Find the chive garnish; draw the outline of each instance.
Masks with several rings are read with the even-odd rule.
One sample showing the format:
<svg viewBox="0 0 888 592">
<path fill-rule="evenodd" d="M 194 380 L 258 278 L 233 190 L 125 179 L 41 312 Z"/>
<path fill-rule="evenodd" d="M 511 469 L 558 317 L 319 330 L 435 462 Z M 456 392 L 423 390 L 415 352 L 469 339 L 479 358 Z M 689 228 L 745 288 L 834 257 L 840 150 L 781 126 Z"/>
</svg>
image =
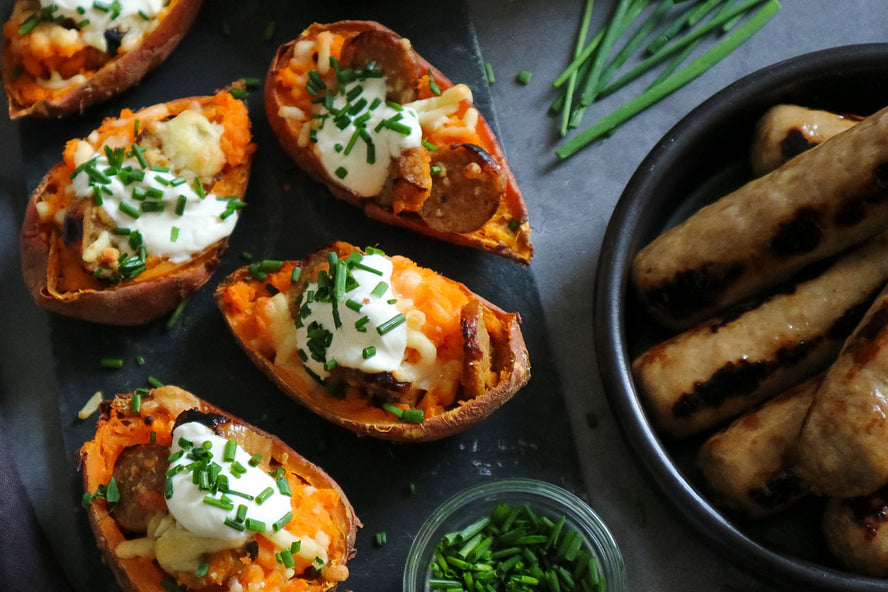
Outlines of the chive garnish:
<svg viewBox="0 0 888 592">
<path fill-rule="evenodd" d="M 230 439 L 226 441 L 226 443 L 223 452 L 223 460 L 226 462 L 234 462 L 237 448 L 237 443 L 234 439 Z"/>
<path fill-rule="evenodd" d="M 521 70 L 517 76 L 517 80 L 519 84 L 525 85 L 529 84 L 532 76 L 531 72 L 527 70 Z"/>
<path fill-rule="evenodd" d="M 280 530 L 289 523 L 293 516 L 292 511 L 288 511 L 287 513 L 283 515 L 280 519 L 272 524 L 272 529 L 276 532 Z"/>
<path fill-rule="evenodd" d="M 388 288 L 388 284 L 384 281 L 380 281 L 374 288 L 371 292 L 372 295 L 380 299 L 385 293 Z"/>
<path fill-rule="evenodd" d="M 336 169 L 334 173 L 339 179 L 343 179 L 347 176 L 348 172 L 348 170 L 344 167 L 341 166 Z"/>
<path fill-rule="evenodd" d="M 147 381 L 152 387 L 157 388 L 164 386 L 164 385 L 161 381 L 156 378 L 152 376 L 147 377 Z"/>
<path fill-rule="evenodd" d="M 405 315 L 401 313 L 398 313 L 390 319 L 379 325 L 376 329 L 379 335 L 384 335 L 391 331 L 406 321 Z"/>
<path fill-rule="evenodd" d="M 429 88 L 431 92 L 435 95 L 441 95 L 441 90 L 435 79 L 434 75 L 431 68 L 428 69 L 429 83 Z"/>
<path fill-rule="evenodd" d="M 365 347 L 362 351 L 362 359 L 368 359 L 376 355 L 376 349 L 373 345 Z"/>
<path fill-rule="evenodd" d="M 117 369 L 122 368 L 124 364 L 124 360 L 121 358 L 101 358 L 100 363 L 101 367 L 106 368 L 113 369 Z"/>
</svg>

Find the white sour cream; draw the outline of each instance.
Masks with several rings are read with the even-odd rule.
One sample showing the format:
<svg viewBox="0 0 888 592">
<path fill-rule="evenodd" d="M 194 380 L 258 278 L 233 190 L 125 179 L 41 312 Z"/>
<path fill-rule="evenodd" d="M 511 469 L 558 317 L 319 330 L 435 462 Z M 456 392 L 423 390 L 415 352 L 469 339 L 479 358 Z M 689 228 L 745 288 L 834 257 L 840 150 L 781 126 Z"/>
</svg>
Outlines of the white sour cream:
<svg viewBox="0 0 888 592">
<path fill-rule="evenodd" d="M 144 168 L 144 178 L 125 185 L 119 176 L 111 174 L 109 183 L 100 184 L 111 192 L 101 192 L 102 206 L 118 227 L 140 232 L 143 244 L 149 254 L 167 258 L 174 263 L 185 262 L 197 253 L 231 234 L 239 217 L 236 211 L 222 218 L 229 206 L 228 201 L 211 194 L 201 198 L 192 185 L 192 181 L 179 182 L 174 172 L 160 172 Z M 93 199 L 95 183 L 85 169 L 74 177 L 73 184 L 76 196 Z M 144 203 L 158 201 L 150 198 L 141 201 L 133 198 L 133 189 L 144 192 L 152 189 L 162 192 L 161 202 L 164 208 L 160 211 L 140 211 Z M 92 158 L 96 158 L 94 168 L 100 171 L 108 170 L 109 162 L 104 153 L 95 153 Z M 143 170 L 137 160 L 130 158 L 123 161 L 123 167 L 129 166 L 136 170 Z M 176 213 L 181 196 L 185 196 L 185 204 L 182 216 Z M 132 253 L 125 238 L 118 243 L 125 252 Z M 137 218 L 126 212 L 127 206 L 140 212 Z M 121 203 L 127 204 L 122 210 Z"/>
<path fill-rule="evenodd" d="M 385 99 L 386 92 L 385 77 L 354 81 L 348 84 L 343 92 L 337 93 L 333 99 L 333 109 L 337 112 L 347 105 L 357 105 L 362 99 L 367 103 L 359 112 L 349 114 L 350 122 L 341 130 L 334 122 L 334 117 L 323 104 L 316 105 L 314 114 L 327 117 L 314 119 L 313 127 L 316 133 L 315 152 L 328 173 L 341 184 L 351 189 L 361 196 L 367 197 L 379 194 L 389 174 L 391 158 L 399 156 L 405 149 L 421 146 L 422 131 L 416 111 L 406 106 L 398 110 L 386 104 Z M 362 126 L 369 136 L 375 151 L 374 163 L 368 162 L 368 145 L 365 139 L 358 137 L 350 151 L 348 147 L 358 129 L 356 122 L 360 121 L 369 114 Z M 381 121 L 397 118 L 397 123 L 409 127 L 409 133 L 405 134 L 386 127 L 376 130 Z M 349 102 L 346 97 L 358 87 L 364 89 Z M 379 103 L 371 110 L 374 101 Z"/>
<path fill-rule="evenodd" d="M 273 533 L 272 525 L 291 511 L 291 498 L 279 492 L 275 479 L 260 469 L 249 464 L 251 455 L 238 445 L 234 460 L 247 471 L 237 478 L 232 471 L 232 463 L 224 460 L 226 441 L 201 422 L 189 422 L 177 426 L 173 432 L 173 441 L 170 451 L 172 456 L 183 450 L 181 457 L 170 463 L 170 471 L 176 471 L 178 466 L 186 466 L 196 461 L 188 454 L 190 447 L 182 448 L 182 439 L 192 443 L 194 447 L 200 448 L 206 442 L 210 443 L 211 461 L 221 466 L 220 474 L 228 477 L 229 489 L 252 496 L 252 500 L 231 493 L 223 494 L 234 505 L 231 510 L 204 503 L 207 496 L 217 499 L 223 498 L 222 492 L 213 493 L 201 489 L 194 483 L 193 470 L 183 469 L 171 476 L 173 494 L 167 501 L 168 509 L 179 525 L 196 536 L 217 539 L 241 539 L 245 540 L 257 532 Z M 246 518 L 260 521 L 265 526 L 263 531 L 246 529 L 242 531 L 225 524 L 226 519 L 235 519 L 239 505 L 246 505 Z M 258 505 L 255 500 L 267 488 L 272 488 L 273 494 Z"/>
<path fill-rule="evenodd" d="M 308 292 L 316 292 L 319 286 L 316 282 L 308 284 L 302 303 L 308 314 L 297 323 L 297 340 L 300 356 L 307 367 L 321 378 L 329 377 L 323 360 L 316 359 L 309 344 L 309 333 L 318 326 L 332 334 L 332 338 L 325 350 L 326 361 L 335 361 L 338 366 L 357 369 L 367 373 L 391 372 L 400 367 L 406 350 L 407 342 L 407 323 L 403 322 L 381 335 L 377 329 L 399 315 L 391 289 L 392 261 L 377 253 L 362 256 L 359 265 L 379 271 L 375 273 L 355 266 L 350 269 L 358 285 L 345 293 L 344 301 L 335 303 L 341 324 L 336 326 L 332 302 L 306 302 Z M 348 301 L 360 304 L 360 311 L 349 306 Z M 385 283 L 385 290 L 377 289 L 381 282 Z M 371 355 L 365 353 L 370 351 L 376 352 Z"/>
<path fill-rule="evenodd" d="M 55 5 L 57 8 L 54 14 L 70 18 L 78 27 L 85 42 L 102 51 L 107 51 L 107 43 L 103 33 L 118 26 L 123 32 L 139 35 L 147 29 L 147 24 L 164 8 L 165 0 L 101 0 L 97 2 L 90 0 L 40 0 L 41 7 L 45 8 Z M 121 45 L 125 51 L 130 43 L 124 41 Z"/>
</svg>

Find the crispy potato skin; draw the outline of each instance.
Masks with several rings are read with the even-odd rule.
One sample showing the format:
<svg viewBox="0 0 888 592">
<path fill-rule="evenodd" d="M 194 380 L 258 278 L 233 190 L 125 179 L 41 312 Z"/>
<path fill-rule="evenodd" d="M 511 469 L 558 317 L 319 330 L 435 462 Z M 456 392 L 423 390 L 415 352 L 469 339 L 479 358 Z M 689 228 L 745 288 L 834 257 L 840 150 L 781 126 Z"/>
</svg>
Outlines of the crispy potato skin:
<svg viewBox="0 0 888 592">
<path fill-rule="evenodd" d="M 479 314 L 494 315 L 506 326 L 502 336 L 492 337 L 491 355 L 506 360 L 510 368 L 509 374 L 480 396 L 460 403 L 447 412 L 425 419 L 420 425 L 396 421 L 365 421 L 337 413 L 329 407 L 330 393 L 301 368 L 295 369 L 281 367 L 250 345 L 243 335 L 238 332 L 223 298 L 228 287 L 244 279 L 249 273 L 249 267 L 243 267 L 224 279 L 217 288 L 215 298 L 237 341 L 256 366 L 261 370 L 285 393 L 321 417 L 361 436 L 369 436 L 389 441 L 412 442 L 437 440 L 466 430 L 478 424 L 510 399 L 530 378 L 530 360 L 520 327 L 520 317 L 514 313 L 508 313 L 484 299 L 474 294 L 461 284 L 462 289 L 480 304 L 483 309 Z M 339 252 L 355 250 L 350 244 L 336 243 L 331 247 Z M 298 265 L 310 260 L 316 253 L 303 258 Z"/>
<path fill-rule="evenodd" d="M 361 524 L 345 494 L 334 480 L 322 469 L 301 456 L 279 439 L 244 421 L 177 387 L 168 385 L 152 391 L 152 396 L 176 399 L 189 403 L 186 408 L 195 408 L 204 413 L 218 414 L 256 436 L 271 441 L 272 458 L 288 468 L 315 487 L 335 490 L 340 498 L 342 520 L 339 525 L 340 533 L 346 542 L 347 552 L 341 563 L 343 566 L 355 553 L 354 545 L 358 528 Z M 104 500 L 94 500 L 88 508 L 88 519 L 106 564 L 111 568 L 120 586 L 128 592 L 163 592 L 167 589 L 160 583 L 166 574 L 150 561 L 137 557 L 129 559 L 118 558 L 115 553 L 116 546 L 124 539 L 124 535 L 108 509 Z M 89 491 L 96 478 L 89 471 L 92 451 L 91 442 L 87 442 L 80 451 L 79 460 L 83 473 L 84 490 Z M 112 401 L 107 400 L 102 403 L 97 428 L 97 433 L 116 411 Z M 312 592 L 320 592 L 336 589 L 334 582 L 331 586 L 309 588 Z M 118 395 L 117 399 L 128 399 L 131 395 Z"/>
<path fill-rule="evenodd" d="M 51 171 L 44 178 L 32 194 L 27 205 L 20 236 L 20 247 L 23 276 L 26 287 L 38 305 L 46 310 L 86 321 L 125 326 L 141 325 L 152 321 L 169 312 L 208 281 L 218 265 L 220 256 L 227 246 L 227 238 L 219 241 L 188 261 L 176 267 L 173 273 L 145 281 L 126 282 L 100 290 L 87 289 L 60 294 L 51 289 L 49 274 L 52 267 L 49 231 L 40 221 L 36 205 L 49 187 L 52 177 Z M 248 156 L 247 162 L 233 167 L 225 180 L 231 195 L 244 196 L 249 179 L 250 161 Z M 166 104 L 171 114 L 179 113 L 197 101 L 204 101 L 206 97 L 191 97 L 172 101 Z"/>
<path fill-rule="evenodd" d="M 200 10 L 203 0 L 178 0 L 163 19 L 159 21 L 155 29 L 146 35 L 135 49 L 112 59 L 80 85 L 54 100 L 42 100 L 30 105 L 21 104 L 7 91 L 9 116 L 13 119 L 24 117 L 60 118 L 76 112 L 83 112 L 87 107 L 111 98 L 137 83 L 149 72 L 165 60 L 186 34 Z M 9 55 L 9 40 L 5 38 L 2 53 L 2 75 L 4 87 L 8 88 L 11 83 L 10 77 L 12 70 L 13 56 Z"/>
<path fill-rule="evenodd" d="M 516 232 L 518 236 L 518 247 L 514 248 L 502 241 L 495 241 L 482 235 L 483 231 L 472 233 L 461 233 L 436 230 L 416 215 L 399 215 L 369 199 L 362 198 L 341 184 L 328 173 L 312 150 L 299 146 L 298 136 L 285 118 L 279 114 L 281 107 L 288 104 L 288 98 L 277 82 L 277 72 L 289 62 L 295 44 L 302 39 L 314 39 L 321 31 L 330 31 L 348 37 L 367 31 L 383 31 L 394 34 L 391 30 L 376 22 L 355 20 L 324 24 L 314 23 L 297 38 L 279 47 L 274 56 L 266 79 L 265 90 L 266 115 L 272 128 L 282 147 L 292 160 L 312 178 L 325 185 L 334 196 L 362 209 L 367 217 L 455 244 L 488 251 L 526 265 L 530 263 L 533 254 L 526 205 L 500 145 L 487 121 L 480 114 L 477 127 L 482 138 L 488 138 L 490 145 L 484 147 L 502 167 L 506 178 L 506 189 L 504 199 L 516 213 L 515 219 L 520 225 Z M 416 58 L 423 72 L 431 71 L 442 90 L 454 86 L 453 82 L 417 53 Z"/>
</svg>

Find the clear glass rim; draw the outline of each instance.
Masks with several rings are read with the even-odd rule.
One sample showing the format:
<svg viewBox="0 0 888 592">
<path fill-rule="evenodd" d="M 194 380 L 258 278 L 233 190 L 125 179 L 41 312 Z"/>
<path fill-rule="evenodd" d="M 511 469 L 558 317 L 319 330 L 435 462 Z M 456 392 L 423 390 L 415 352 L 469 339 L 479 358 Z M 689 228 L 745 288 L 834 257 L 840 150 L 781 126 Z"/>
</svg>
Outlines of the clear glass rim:
<svg viewBox="0 0 888 592">
<path fill-rule="evenodd" d="M 623 557 L 618 545 L 606 525 L 584 500 L 563 488 L 545 481 L 526 478 L 509 478 L 487 482 L 472 486 L 455 494 L 442 503 L 430 516 L 420 528 L 409 550 L 404 571 L 403 592 L 423 592 L 428 575 L 431 551 L 444 533 L 440 529 L 453 515 L 468 503 L 489 497 L 493 498 L 498 494 L 527 494 L 539 497 L 547 506 L 558 506 L 557 511 L 571 518 L 598 557 L 607 581 L 607 589 L 611 592 L 622 592 L 629 590 Z"/>
</svg>

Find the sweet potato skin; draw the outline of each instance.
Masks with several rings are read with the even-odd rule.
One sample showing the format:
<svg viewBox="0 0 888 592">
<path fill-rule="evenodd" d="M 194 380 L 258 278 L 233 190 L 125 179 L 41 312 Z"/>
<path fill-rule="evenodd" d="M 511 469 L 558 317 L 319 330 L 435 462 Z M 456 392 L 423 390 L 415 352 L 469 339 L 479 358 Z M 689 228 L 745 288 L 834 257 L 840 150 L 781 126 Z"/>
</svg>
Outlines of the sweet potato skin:
<svg viewBox="0 0 888 592">
<path fill-rule="evenodd" d="M 529 381 L 531 373 L 530 360 L 520 327 L 520 316 L 515 313 L 508 313 L 472 292 L 461 283 L 457 286 L 481 305 L 484 315 L 494 315 L 505 327 L 501 335 L 491 338 L 493 345 L 491 354 L 498 357 L 509 369 L 508 375 L 502 378 L 491 388 L 477 397 L 464 401 L 442 414 L 427 418 L 419 425 L 394 420 L 370 421 L 338 413 L 328 405 L 332 394 L 302 369 L 284 368 L 250 345 L 244 335 L 239 333 L 225 302 L 225 294 L 229 287 L 243 280 L 250 273 L 248 266 L 236 271 L 223 280 L 216 289 L 215 299 L 237 341 L 250 359 L 276 386 L 289 396 L 321 417 L 361 436 L 368 436 L 388 441 L 405 442 L 433 441 L 462 432 L 478 424 L 504 404 Z M 344 243 L 335 243 L 331 248 L 341 253 L 355 248 Z M 296 263 L 301 265 L 314 255 L 310 255 Z"/>
<path fill-rule="evenodd" d="M 272 441 L 272 458 L 279 461 L 314 487 L 336 490 L 341 503 L 341 516 L 340 533 L 345 539 L 347 551 L 342 560 L 341 566 L 354 556 L 357 531 L 361 524 L 351 504 L 338 484 L 321 468 L 301 456 L 279 439 L 182 389 L 169 385 L 152 390 L 152 395 L 168 396 L 182 399 L 192 403 L 188 408 L 195 408 L 204 413 L 218 414 L 257 436 Z M 124 535 L 111 514 L 105 501 L 98 499 L 89 504 L 88 519 L 105 562 L 112 570 L 120 586 L 128 592 L 162 592 L 166 589 L 161 583 L 166 574 L 149 560 L 138 557 L 127 559 L 118 558 L 115 553 L 116 546 L 124 539 Z M 90 474 L 91 456 L 101 453 L 88 441 L 80 450 L 79 463 L 83 473 L 84 490 L 88 492 L 95 488 L 95 475 Z M 97 433 L 114 412 L 112 400 L 105 400 L 100 407 L 101 413 L 97 427 Z M 320 592 L 336 589 L 335 583 L 330 587 L 312 587 L 310 592 Z M 116 398 L 130 398 L 129 393 Z"/>
<path fill-rule="evenodd" d="M 89 106 L 107 100 L 139 82 L 148 73 L 164 61 L 184 37 L 199 13 L 203 0 L 178 0 L 163 19 L 159 21 L 155 29 L 147 34 L 136 48 L 111 60 L 80 85 L 59 97 L 51 100 L 42 100 L 29 105 L 21 103 L 7 91 L 8 112 L 11 120 L 23 117 L 60 118 L 76 112 L 82 113 Z M 2 53 L 2 76 L 4 87 L 8 88 L 12 83 L 12 58 L 9 54 L 9 40 L 5 38 Z"/>
<path fill-rule="evenodd" d="M 274 56 L 266 78 L 265 91 L 266 114 L 271 127 L 280 144 L 289 157 L 313 179 L 325 185 L 334 196 L 362 209 L 369 218 L 451 243 L 491 252 L 529 266 L 533 254 L 526 206 L 514 175 L 510 168 L 500 145 L 484 116 L 479 114 L 477 129 L 486 144 L 485 149 L 503 167 L 507 182 L 504 200 L 515 214 L 517 245 L 513 246 L 501 240 L 494 240 L 481 232 L 467 233 L 447 232 L 434 229 L 417 216 L 399 215 L 373 201 L 359 196 L 333 178 L 310 149 L 299 146 L 298 137 L 286 119 L 280 115 L 280 107 L 287 105 L 287 98 L 277 82 L 277 72 L 288 63 L 295 44 L 301 39 L 313 39 L 322 31 L 328 31 L 348 37 L 370 30 L 382 31 L 397 34 L 375 21 L 348 20 L 329 24 L 312 23 L 299 37 L 279 47 Z M 431 72 L 442 90 L 455 86 L 452 81 L 417 53 L 416 58 L 422 70 Z"/>
<path fill-rule="evenodd" d="M 210 279 L 228 242 L 224 238 L 196 255 L 189 261 L 176 267 L 173 273 L 145 281 L 126 282 L 103 289 L 87 289 L 61 294 L 51 291 L 48 274 L 53 267 L 51 263 L 50 231 L 40 221 L 36 205 L 52 184 L 53 174 L 50 170 L 30 196 L 23 221 L 20 237 L 20 249 L 23 278 L 27 289 L 39 307 L 52 312 L 91 322 L 125 326 L 141 325 L 152 321 L 171 311 L 179 304 L 199 289 Z M 243 199 L 249 179 L 251 156 L 249 152 L 246 162 L 233 167 L 225 180 L 229 195 L 236 195 Z M 195 102 L 205 102 L 209 97 L 190 97 L 171 101 L 165 104 L 171 115 L 180 112 Z M 150 106 L 142 111 L 155 109 Z M 56 168 L 65 166 L 60 162 Z"/>
</svg>

